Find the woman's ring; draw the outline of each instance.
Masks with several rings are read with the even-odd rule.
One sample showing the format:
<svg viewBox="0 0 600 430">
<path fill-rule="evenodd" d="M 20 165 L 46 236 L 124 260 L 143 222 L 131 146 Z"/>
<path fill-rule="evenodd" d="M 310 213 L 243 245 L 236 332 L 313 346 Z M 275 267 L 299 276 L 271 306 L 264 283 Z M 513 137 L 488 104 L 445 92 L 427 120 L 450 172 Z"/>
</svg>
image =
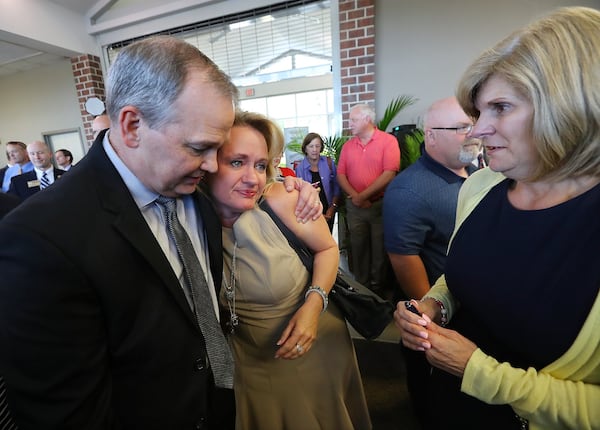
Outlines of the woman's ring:
<svg viewBox="0 0 600 430">
<path fill-rule="evenodd" d="M 297 352 L 300 354 L 304 351 L 304 349 L 298 342 L 295 347 Z"/>
</svg>

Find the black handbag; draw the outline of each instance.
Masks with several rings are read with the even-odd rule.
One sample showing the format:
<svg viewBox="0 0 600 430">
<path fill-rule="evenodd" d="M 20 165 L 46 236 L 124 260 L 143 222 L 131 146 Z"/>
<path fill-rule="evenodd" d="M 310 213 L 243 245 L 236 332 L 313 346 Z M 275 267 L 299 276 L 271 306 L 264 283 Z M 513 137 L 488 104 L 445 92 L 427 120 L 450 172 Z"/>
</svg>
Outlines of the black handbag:
<svg viewBox="0 0 600 430">
<path fill-rule="evenodd" d="M 352 276 L 339 268 L 333 288 L 329 294 L 330 300 L 335 303 L 351 326 L 362 336 L 367 339 L 374 339 L 380 335 L 393 318 L 394 306 L 391 302 L 381 298 L 366 287 L 354 280 Z M 268 213 L 287 239 L 289 244 L 296 252 L 308 271 L 312 274 L 313 262 L 313 254 L 282 221 L 273 211 L 266 201 L 262 200 L 259 205 L 261 209 Z"/>
</svg>

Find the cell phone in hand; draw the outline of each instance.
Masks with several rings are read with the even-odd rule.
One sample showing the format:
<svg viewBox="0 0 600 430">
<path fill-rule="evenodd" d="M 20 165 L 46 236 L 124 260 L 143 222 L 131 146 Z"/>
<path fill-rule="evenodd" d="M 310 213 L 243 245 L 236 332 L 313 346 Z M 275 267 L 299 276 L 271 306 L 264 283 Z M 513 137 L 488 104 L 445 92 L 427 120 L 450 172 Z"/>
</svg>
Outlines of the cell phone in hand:
<svg viewBox="0 0 600 430">
<path fill-rule="evenodd" d="M 421 316 L 422 314 L 414 305 L 411 301 L 406 301 L 405 304 L 406 309 L 410 310 L 409 311 L 418 315 Z"/>
</svg>

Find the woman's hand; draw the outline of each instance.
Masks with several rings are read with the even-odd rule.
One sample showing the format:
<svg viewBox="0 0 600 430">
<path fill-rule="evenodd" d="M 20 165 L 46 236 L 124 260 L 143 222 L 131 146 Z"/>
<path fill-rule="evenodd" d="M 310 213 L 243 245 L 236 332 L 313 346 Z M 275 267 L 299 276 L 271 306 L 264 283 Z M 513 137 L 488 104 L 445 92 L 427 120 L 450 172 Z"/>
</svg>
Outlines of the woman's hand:
<svg viewBox="0 0 600 430">
<path fill-rule="evenodd" d="M 419 351 L 424 351 L 427 359 L 431 365 L 457 376 L 462 377 L 468 361 L 477 347 L 473 342 L 453 330 L 443 328 L 432 321 L 432 317 L 436 316 L 437 306 L 433 300 L 427 300 L 420 302 L 411 299 L 410 303 L 423 315 L 418 315 L 408 310 L 404 302 L 398 302 L 394 317 L 395 324 L 400 331 L 402 342 L 407 348 Z"/>
<path fill-rule="evenodd" d="M 318 325 L 318 321 L 322 308 L 322 301 L 318 294 L 310 294 L 305 302 L 295 313 L 286 327 L 277 343 L 279 347 L 274 358 L 291 359 L 296 359 L 307 353 L 311 348 L 313 343 L 317 336 Z"/>
<path fill-rule="evenodd" d="M 286 191 L 290 192 L 294 190 L 299 190 L 299 195 L 295 210 L 295 214 L 298 222 L 306 223 L 309 219 L 316 220 L 322 213 L 322 205 L 319 196 L 319 189 L 314 187 L 308 182 L 296 177 L 290 176 L 286 176 L 284 179 L 284 184 Z"/>
<path fill-rule="evenodd" d="M 403 344 L 408 348 L 419 351 L 424 351 L 430 348 L 431 346 L 428 340 L 427 324 L 432 321 L 429 315 L 433 316 L 435 309 L 431 308 L 430 303 L 412 300 L 409 302 L 401 301 L 397 303 L 396 309 L 394 313 L 394 322 L 400 333 Z M 410 311 L 406 307 L 406 303 L 410 303 L 418 310 L 421 315 L 416 314 Z"/>
<path fill-rule="evenodd" d="M 459 377 L 463 376 L 466 366 L 471 356 L 477 347 L 473 342 L 461 335 L 456 331 L 443 328 L 432 322 L 427 324 L 428 339 L 431 347 L 425 350 L 425 356 L 431 365 Z"/>
</svg>

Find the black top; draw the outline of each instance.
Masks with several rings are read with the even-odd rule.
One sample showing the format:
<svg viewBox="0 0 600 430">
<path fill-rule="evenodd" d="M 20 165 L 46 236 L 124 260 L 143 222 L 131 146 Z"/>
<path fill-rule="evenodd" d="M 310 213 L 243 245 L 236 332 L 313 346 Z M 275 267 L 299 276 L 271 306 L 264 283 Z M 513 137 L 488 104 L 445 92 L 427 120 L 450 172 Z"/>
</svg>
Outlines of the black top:
<svg viewBox="0 0 600 430">
<path fill-rule="evenodd" d="M 320 173 L 317 171 L 318 172 L 311 171 L 312 179 L 311 183 L 313 183 L 313 184 L 318 182 L 318 186 L 320 189 L 319 193 L 319 197 L 323 207 L 323 213 L 325 213 L 329 206 L 323 185 L 320 183 L 321 179 Z"/>
<path fill-rule="evenodd" d="M 518 210 L 511 205 L 507 197 L 510 180 L 505 180 L 492 189 L 462 225 L 449 252 L 446 270 L 447 283 L 452 293 L 461 303 L 461 326 L 471 334 L 464 333 L 487 353 L 502 361 L 510 361 L 516 366 L 542 368 L 564 354 L 579 332 L 597 296 L 600 283 L 600 224 L 597 219 L 600 208 L 600 186 L 564 203 L 543 210 Z"/>
<path fill-rule="evenodd" d="M 507 179 L 494 187 L 465 220 L 457 233 L 450 249 L 446 265 L 446 280 L 451 293 L 462 304 L 448 326 L 476 343 L 483 351 L 501 362 L 509 362 L 515 367 L 541 369 L 563 355 L 576 338 L 598 294 L 600 282 L 600 224 L 597 219 L 600 208 L 600 185 L 575 198 L 550 208 L 538 210 L 518 210 L 511 205 L 507 196 L 512 181 Z M 470 414 L 473 420 L 475 404 L 468 404 L 468 412 L 460 406 L 459 396 L 447 393 L 447 397 L 457 399 L 450 406 L 456 415 Z M 486 425 L 497 420 L 482 402 L 476 401 L 486 412 Z M 444 376 L 436 381 L 441 384 L 450 383 L 448 377 Z M 460 381 L 456 378 L 455 388 L 459 388 Z"/>
</svg>

